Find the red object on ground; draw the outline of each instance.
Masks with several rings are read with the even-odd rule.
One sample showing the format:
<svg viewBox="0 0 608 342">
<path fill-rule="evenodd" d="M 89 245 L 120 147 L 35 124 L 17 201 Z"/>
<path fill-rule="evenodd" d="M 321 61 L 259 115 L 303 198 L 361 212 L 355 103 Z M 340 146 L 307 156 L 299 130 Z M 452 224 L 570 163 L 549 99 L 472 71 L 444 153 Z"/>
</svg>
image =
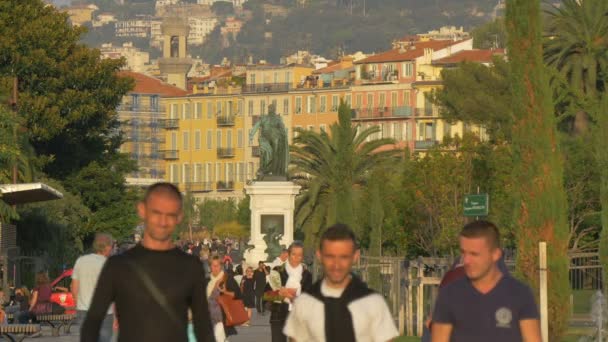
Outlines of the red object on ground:
<svg viewBox="0 0 608 342">
<path fill-rule="evenodd" d="M 75 313 L 75 302 L 71 292 L 70 291 L 71 277 L 74 269 L 66 269 L 61 275 L 51 282 L 51 286 L 53 290 L 51 297 L 51 302 L 55 302 L 65 308 L 66 308 L 66 314 Z M 65 292 L 56 290 L 56 286 L 64 287 L 69 291 Z"/>
</svg>

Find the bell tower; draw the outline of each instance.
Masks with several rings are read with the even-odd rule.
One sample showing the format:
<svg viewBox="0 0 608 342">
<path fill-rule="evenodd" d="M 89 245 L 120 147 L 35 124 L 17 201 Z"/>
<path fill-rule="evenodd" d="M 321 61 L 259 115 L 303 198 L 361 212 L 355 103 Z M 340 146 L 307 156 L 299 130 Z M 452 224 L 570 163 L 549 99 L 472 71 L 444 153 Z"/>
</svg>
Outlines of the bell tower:
<svg viewBox="0 0 608 342">
<path fill-rule="evenodd" d="M 166 77 L 166 82 L 174 85 L 182 89 L 187 89 L 186 76 L 192 66 L 192 60 L 188 58 L 186 53 L 187 49 L 187 38 L 190 28 L 186 20 L 175 17 L 169 17 L 164 19 L 161 25 L 161 30 L 163 37 L 163 57 L 159 59 L 159 66 L 161 74 Z"/>
</svg>

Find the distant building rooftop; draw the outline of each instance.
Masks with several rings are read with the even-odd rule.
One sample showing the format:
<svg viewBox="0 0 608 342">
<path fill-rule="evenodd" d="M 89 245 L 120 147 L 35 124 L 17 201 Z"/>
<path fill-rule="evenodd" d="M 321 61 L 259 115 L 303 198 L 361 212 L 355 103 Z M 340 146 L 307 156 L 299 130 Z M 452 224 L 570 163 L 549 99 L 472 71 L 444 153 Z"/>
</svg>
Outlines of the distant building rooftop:
<svg viewBox="0 0 608 342">
<path fill-rule="evenodd" d="M 135 93 L 146 94 L 157 94 L 163 96 L 178 96 L 187 95 L 188 92 L 182 89 L 164 82 L 159 79 L 139 73 L 130 71 L 121 71 L 118 73 L 122 76 L 132 77 L 135 81 L 135 88 L 131 91 Z"/>
</svg>

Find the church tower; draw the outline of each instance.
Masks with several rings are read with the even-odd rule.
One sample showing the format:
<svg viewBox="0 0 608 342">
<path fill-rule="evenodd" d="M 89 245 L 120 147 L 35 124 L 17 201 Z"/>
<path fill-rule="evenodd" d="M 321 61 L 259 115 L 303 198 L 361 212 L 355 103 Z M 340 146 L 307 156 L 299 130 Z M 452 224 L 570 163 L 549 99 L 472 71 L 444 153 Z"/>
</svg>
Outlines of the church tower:
<svg viewBox="0 0 608 342">
<path fill-rule="evenodd" d="M 166 82 L 185 90 L 187 86 L 186 79 L 187 74 L 192 66 L 192 60 L 188 58 L 186 53 L 187 43 L 187 38 L 190 29 L 188 23 L 183 19 L 174 17 L 170 17 L 164 19 L 161 25 L 161 30 L 163 37 L 163 57 L 159 59 L 159 66 L 161 74 L 166 77 Z"/>
</svg>

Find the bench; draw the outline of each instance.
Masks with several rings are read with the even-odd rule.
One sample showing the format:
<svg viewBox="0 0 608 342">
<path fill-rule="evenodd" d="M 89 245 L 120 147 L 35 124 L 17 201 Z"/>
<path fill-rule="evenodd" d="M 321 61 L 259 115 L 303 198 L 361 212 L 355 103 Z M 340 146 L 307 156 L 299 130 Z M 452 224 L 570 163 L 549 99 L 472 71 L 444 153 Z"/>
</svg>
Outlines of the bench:
<svg viewBox="0 0 608 342">
<path fill-rule="evenodd" d="M 5 336 L 9 341 L 14 342 L 20 342 L 29 337 L 37 337 L 41 335 L 41 328 L 40 324 L 0 324 L 0 335 Z"/>
<path fill-rule="evenodd" d="M 61 327 L 65 326 L 65 330 L 64 330 L 66 334 L 70 332 L 70 329 L 76 318 L 76 314 L 44 314 L 36 316 L 36 320 L 41 324 L 47 324 L 51 326 L 52 330 L 52 337 L 58 337 Z"/>
</svg>

